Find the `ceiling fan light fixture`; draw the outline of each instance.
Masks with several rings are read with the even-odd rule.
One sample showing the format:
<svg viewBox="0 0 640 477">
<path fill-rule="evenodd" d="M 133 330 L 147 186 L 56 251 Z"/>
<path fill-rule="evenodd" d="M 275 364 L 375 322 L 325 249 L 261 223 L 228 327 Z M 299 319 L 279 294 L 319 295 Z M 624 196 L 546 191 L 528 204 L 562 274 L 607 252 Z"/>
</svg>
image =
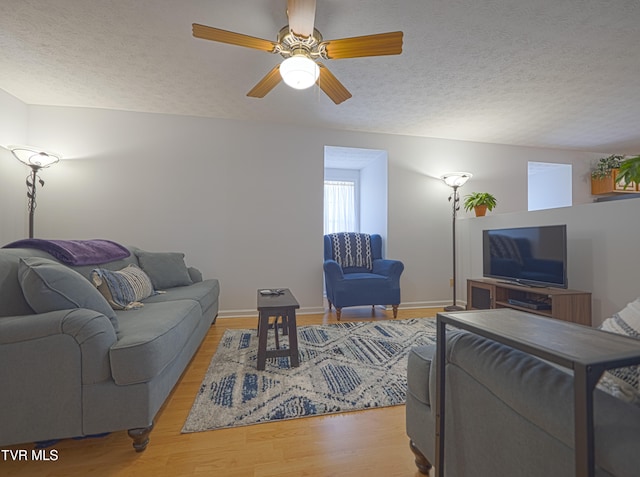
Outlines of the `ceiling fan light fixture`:
<svg viewBox="0 0 640 477">
<path fill-rule="evenodd" d="M 319 76 L 319 68 L 316 62 L 303 54 L 296 54 L 284 60 L 280 66 L 279 70 L 283 80 L 287 85 L 295 89 L 306 89 L 310 87 L 315 83 Z"/>
</svg>

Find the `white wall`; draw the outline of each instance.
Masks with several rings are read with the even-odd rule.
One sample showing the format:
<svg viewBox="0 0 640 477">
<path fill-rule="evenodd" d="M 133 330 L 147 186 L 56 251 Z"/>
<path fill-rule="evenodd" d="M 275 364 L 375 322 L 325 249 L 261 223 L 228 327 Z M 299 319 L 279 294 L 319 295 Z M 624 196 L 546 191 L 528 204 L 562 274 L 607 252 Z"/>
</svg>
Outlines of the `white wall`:
<svg viewBox="0 0 640 477">
<path fill-rule="evenodd" d="M 465 257 L 461 275 L 465 278 L 477 278 L 482 276 L 482 230 L 493 228 L 561 224 L 567 224 L 568 278 L 569 288 L 592 292 L 592 321 L 595 326 L 640 296 L 640 268 L 637 258 L 638 237 L 640 237 L 640 198 L 583 204 L 571 207 L 521 213 L 514 213 L 461 220 L 461 247 Z"/>
<path fill-rule="evenodd" d="M 42 173 L 47 186 L 39 192 L 35 235 L 48 238 L 107 238 L 153 250 L 179 250 L 187 253 L 187 262 L 201 269 L 205 276 L 220 278 L 222 315 L 254 314 L 257 287 L 291 287 L 305 312 L 322 309 L 322 234 L 324 145 L 385 150 L 388 154 L 388 231 L 386 256 L 403 260 L 406 266 L 401 283 L 404 306 L 442 305 L 450 302 L 449 282 L 451 261 L 449 190 L 437 177 L 450 170 L 468 170 L 475 175 L 460 192 L 491 191 L 499 199 L 494 214 L 524 211 L 527 207 L 527 161 L 572 163 L 574 172 L 574 204 L 590 200 L 587 169 L 598 154 L 505 146 L 392 135 L 374 134 L 251 122 L 77 108 L 17 105 L 28 112 L 28 142 L 62 153 L 67 159 Z M 13 197 L 6 203 L 17 208 L 0 217 L 4 243 L 24 237 L 26 212 L 23 207 L 25 169 L 19 165 L 0 177 L 0 189 Z M 17 101 L 6 95 L 0 97 L 0 124 L 11 121 L 6 105 Z"/>
<path fill-rule="evenodd" d="M 6 147 L 10 145 L 24 145 L 27 140 L 28 108 L 24 103 L 0 89 L 0 147 L 0 170 L 0 245 L 5 244 L 28 234 L 28 223 L 26 211 L 27 203 L 25 178 L 29 173 L 30 169 L 19 162 Z"/>
<path fill-rule="evenodd" d="M 43 237 L 60 238 L 106 238 L 152 250 L 178 250 L 186 253 L 188 263 L 201 269 L 206 277 L 218 277 L 221 281 L 221 307 L 223 311 L 243 314 L 254 313 L 257 287 L 290 287 L 304 307 L 321 307 L 322 275 L 321 271 L 323 144 L 315 139 L 313 130 L 286 131 L 300 142 L 293 142 L 281 134 L 277 125 L 259 125 L 229 121 L 112 111 L 54 108 L 33 108 L 30 125 L 39 140 L 55 142 L 58 150 L 69 151 L 72 159 L 63 161 L 62 166 L 47 170 L 49 188 L 43 196 L 36 221 Z M 92 135 L 87 147 L 76 148 L 76 137 L 85 138 Z"/>
<path fill-rule="evenodd" d="M 360 214 L 361 232 L 366 233 L 380 233 L 383 237 L 383 247 L 386 247 L 388 224 L 388 173 L 386 152 L 379 150 L 379 155 L 371 160 L 367 165 L 360 170 Z"/>
</svg>

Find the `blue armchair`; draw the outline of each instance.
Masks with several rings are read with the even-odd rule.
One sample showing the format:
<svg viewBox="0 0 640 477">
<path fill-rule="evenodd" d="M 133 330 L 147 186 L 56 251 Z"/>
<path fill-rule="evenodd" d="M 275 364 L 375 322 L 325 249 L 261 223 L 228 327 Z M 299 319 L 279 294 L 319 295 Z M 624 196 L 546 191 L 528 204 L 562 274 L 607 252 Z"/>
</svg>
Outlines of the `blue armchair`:
<svg viewBox="0 0 640 477">
<path fill-rule="evenodd" d="M 324 269 L 327 298 L 329 303 L 329 309 L 335 305 L 338 321 L 341 317 L 341 311 L 343 307 L 370 305 L 391 305 L 393 309 L 393 317 L 397 318 L 397 312 L 400 301 L 400 276 L 404 269 L 403 262 L 395 260 L 387 260 L 382 258 L 382 240 L 379 234 L 338 233 L 324 236 Z"/>
</svg>

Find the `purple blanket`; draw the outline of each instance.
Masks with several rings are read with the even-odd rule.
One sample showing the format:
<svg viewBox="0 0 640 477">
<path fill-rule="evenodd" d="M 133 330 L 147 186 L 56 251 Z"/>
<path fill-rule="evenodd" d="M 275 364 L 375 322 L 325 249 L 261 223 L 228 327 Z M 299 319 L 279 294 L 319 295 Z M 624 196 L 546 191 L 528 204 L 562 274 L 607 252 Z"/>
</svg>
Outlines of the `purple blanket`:
<svg viewBox="0 0 640 477">
<path fill-rule="evenodd" d="M 128 257 L 130 254 L 129 250 L 123 246 L 113 241 L 100 239 L 88 240 L 56 240 L 34 239 L 24 239 L 7 244 L 2 248 L 35 248 L 46 252 L 65 264 L 74 266 L 85 265 L 96 265 L 119 259 Z"/>
</svg>

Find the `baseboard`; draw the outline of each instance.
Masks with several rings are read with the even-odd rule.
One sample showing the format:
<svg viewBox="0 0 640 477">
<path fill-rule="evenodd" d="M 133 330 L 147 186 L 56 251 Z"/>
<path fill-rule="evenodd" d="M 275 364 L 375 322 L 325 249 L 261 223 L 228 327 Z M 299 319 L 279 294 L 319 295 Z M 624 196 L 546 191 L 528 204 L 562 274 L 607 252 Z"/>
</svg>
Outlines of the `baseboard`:
<svg viewBox="0 0 640 477">
<path fill-rule="evenodd" d="M 401 303 L 399 307 L 401 309 L 431 308 L 442 308 L 450 305 L 453 303 L 450 301 L 425 301 L 421 302 L 417 302 Z M 462 306 L 466 306 L 466 301 L 457 300 L 456 304 Z"/>
<path fill-rule="evenodd" d="M 258 314 L 257 309 L 248 309 L 244 310 L 223 310 L 219 311 L 218 316 L 220 318 L 228 318 L 237 317 L 235 318 L 244 317 L 242 318 L 251 317 L 255 317 L 257 320 Z M 297 310 L 296 315 L 315 314 L 320 314 L 324 313 L 328 310 L 326 308 L 319 306 L 315 307 L 303 307 Z"/>
<path fill-rule="evenodd" d="M 424 301 L 420 302 L 415 302 L 401 303 L 399 306 L 400 309 L 435 308 L 442 308 L 446 306 L 451 305 L 451 301 Z M 258 314 L 256 309 L 240 309 L 238 310 L 225 310 L 219 311 L 218 316 L 220 318 L 226 318 L 253 317 L 257 318 Z M 296 313 L 300 315 L 315 314 L 320 314 L 328 312 L 328 307 L 315 306 L 317 307 L 301 307 Z M 465 302 L 458 300 L 457 305 L 466 306 Z M 391 306 L 379 306 L 383 309 L 391 310 Z"/>
</svg>

